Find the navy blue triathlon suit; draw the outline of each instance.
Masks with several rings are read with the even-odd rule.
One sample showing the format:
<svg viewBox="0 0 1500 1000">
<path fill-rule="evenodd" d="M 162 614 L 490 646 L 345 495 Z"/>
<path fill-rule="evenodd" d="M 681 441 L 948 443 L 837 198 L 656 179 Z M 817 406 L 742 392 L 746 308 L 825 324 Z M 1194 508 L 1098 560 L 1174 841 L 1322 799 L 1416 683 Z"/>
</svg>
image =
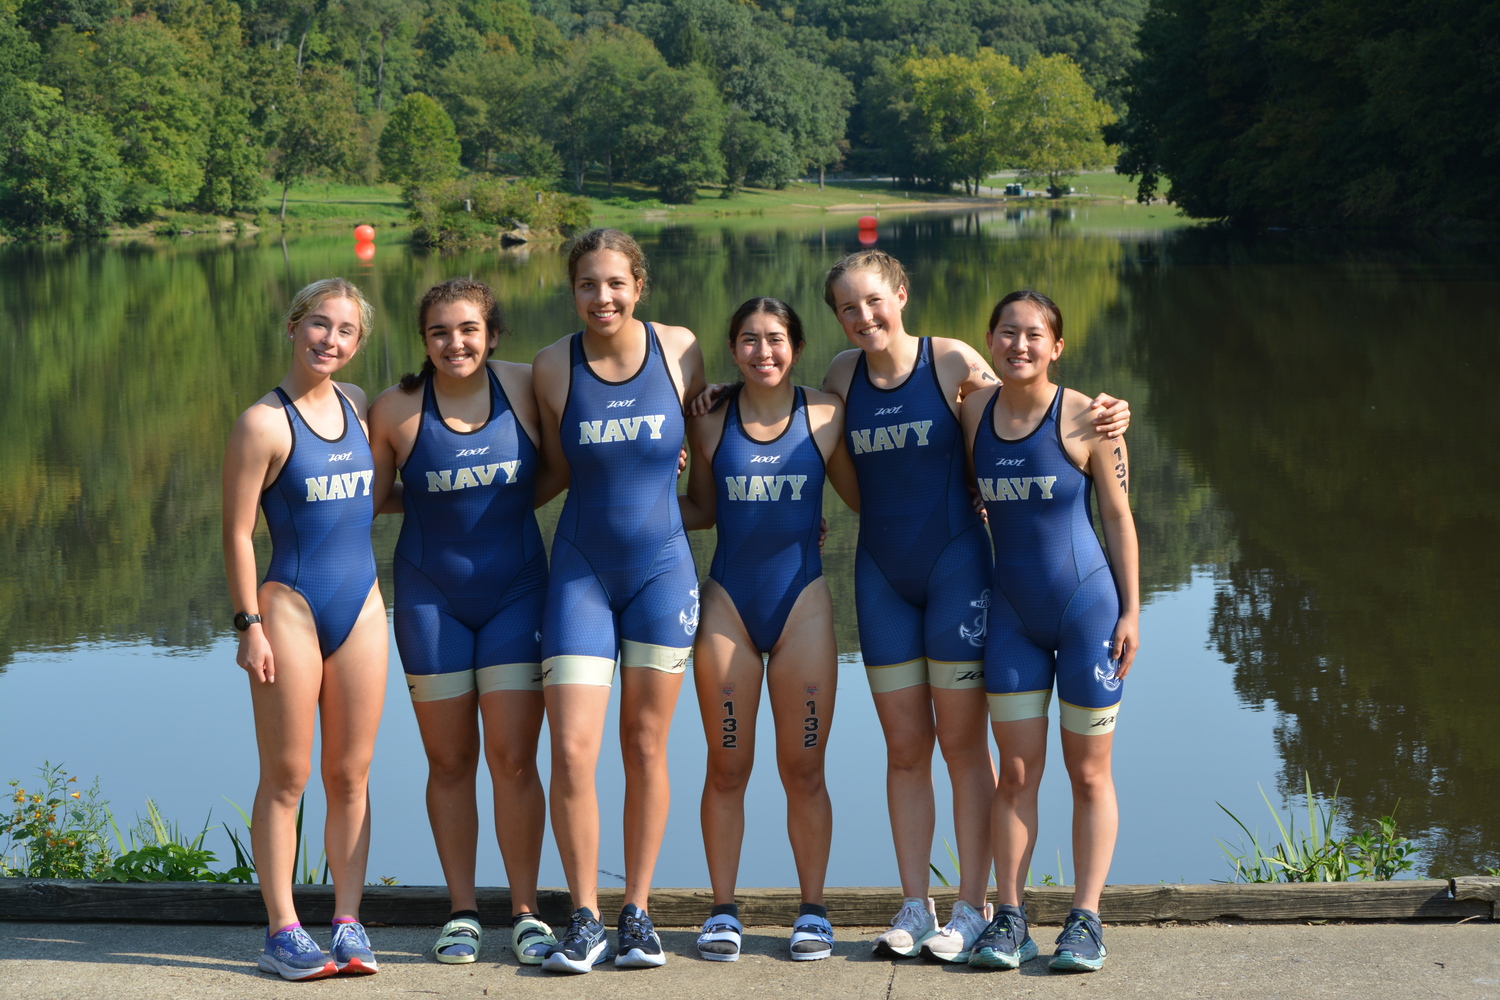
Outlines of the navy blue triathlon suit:
<svg viewBox="0 0 1500 1000">
<path fill-rule="evenodd" d="M 1044 418 L 1027 436 L 1011 441 L 999 438 L 993 424 L 998 391 L 990 401 L 975 436 L 973 460 L 995 545 L 995 587 L 984 669 L 992 719 L 1004 722 L 1045 716 L 1055 677 L 1063 727 L 1084 735 L 1109 733 L 1114 727 L 1122 685 L 1110 656 L 1112 635 L 1121 611 L 1112 571 L 1091 522 L 1092 478 L 1077 468 L 1063 449 L 1059 415 L 1064 390 L 1059 388 Z"/>
<path fill-rule="evenodd" d="M 923 683 L 946 688 L 977 688 L 983 683 L 981 670 L 991 583 L 991 554 L 982 523 L 972 506 L 960 423 L 939 385 L 930 338 L 921 338 L 915 368 L 901 384 L 884 390 L 870 383 L 864 354 L 860 354 L 846 398 L 846 436 L 860 491 L 860 531 L 855 563 L 856 599 L 861 647 L 872 690 L 881 693 Z"/>
<path fill-rule="evenodd" d="M 796 387 L 792 412 L 786 428 L 774 440 L 760 441 L 750 437 L 740 422 L 737 392 L 730 401 L 712 463 L 716 492 L 717 543 L 709 575 L 731 596 L 750 637 L 760 652 L 769 653 L 780 637 L 790 611 L 804 588 L 821 576 L 820 533 L 825 464 L 811 430 L 803 387 Z"/>
<path fill-rule="evenodd" d="M 346 641 L 377 579 L 369 534 L 374 514 L 372 498 L 373 460 L 368 441 L 348 400 L 337 390 L 345 425 L 339 437 L 327 440 L 311 429 L 283 390 L 275 389 L 292 432 L 292 450 L 274 482 L 262 493 L 261 502 L 272 542 L 272 558 L 264 581 L 284 584 L 303 596 L 313 615 L 322 655 L 327 658 Z"/>
<path fill-rule="evenodd" d="M 581 332 L 571 339 L 570 391 L 560 419 L 561 445 L 570 467 L 570 485 L 552 544 L 552 571 L 542 629 L 544 683 L 610 684 L 617 653 L 623 665 L 682 672 L 698 625 L 697 575 L 679 513 L 676 487 L 678 458 L 686 429 L 681 400 L 652 324 L 646 323 L 647 350 L 640 369 L 628 379 L 613 383 L 598 376 L 586 361 Z"/>
<path fill-rule="evenodd" d="M 442 418 L 430 376 L 424 380 L 422 414 L 412 450 L 402 467 L 404 520 L 395 552 L 395 636 L 414 701 L 453 698 L 473 690 L 541 690 L 539 632 L 547 583 L 547 560 L 533 507 L 538 451 L 514 412 L 495 372 L 486 365 L 491 410 L 485 424 L 469 432 L 454 431 Z"/>
</svg>

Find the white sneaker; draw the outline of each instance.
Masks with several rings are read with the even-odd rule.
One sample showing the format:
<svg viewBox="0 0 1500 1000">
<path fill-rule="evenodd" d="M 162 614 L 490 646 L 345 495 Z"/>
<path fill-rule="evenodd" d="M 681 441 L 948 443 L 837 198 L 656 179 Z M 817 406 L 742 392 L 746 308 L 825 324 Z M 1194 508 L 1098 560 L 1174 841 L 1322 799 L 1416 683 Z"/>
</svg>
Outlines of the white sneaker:
<svg viewBox="0 0 1500 1000">
<path fill-rule="evenodd" d="M 922 945 L 921 952 L 924 958 L 949 963 L 968 963 L 973 945 L 993 918 L 993 906 L 987 902 L 981 912 L 962 899 L 955 901 L 950 921 Z"/>
<path fill-rule="evenodd" d="M 931 898 L 905 897 L 901 908 L 893 918 L 889 929 L 876 939 L 873 949 L 875 955 L 885 957 L 911 957 L 918 954 L 923 944 L 937 932 L 935 905 Z"/>
</svg>

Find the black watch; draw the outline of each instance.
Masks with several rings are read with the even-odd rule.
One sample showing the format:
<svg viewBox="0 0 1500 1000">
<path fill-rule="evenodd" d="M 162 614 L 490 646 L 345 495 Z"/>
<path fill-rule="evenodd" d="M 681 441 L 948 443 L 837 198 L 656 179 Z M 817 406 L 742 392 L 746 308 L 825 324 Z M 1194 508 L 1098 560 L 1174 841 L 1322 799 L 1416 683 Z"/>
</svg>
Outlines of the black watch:
<svg viewBox="0 0 1500 1000">
<path fill-rule="evenodd" d="M 259 614 L 254 615 L 243 612 L 237 612 L 233 617 L 233 625 L 236 630 L 240 632 L 245 632 L 252 624 L 256 624 L 262 622 L 262 618 Z"/>
</svg>

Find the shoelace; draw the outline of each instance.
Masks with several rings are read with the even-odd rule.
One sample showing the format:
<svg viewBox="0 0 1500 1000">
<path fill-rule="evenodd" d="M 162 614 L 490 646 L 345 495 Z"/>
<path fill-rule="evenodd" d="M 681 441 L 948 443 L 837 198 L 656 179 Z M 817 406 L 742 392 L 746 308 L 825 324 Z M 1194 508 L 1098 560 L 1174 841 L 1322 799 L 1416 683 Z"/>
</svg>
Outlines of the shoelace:
<svg viewBox="0 0 1500 1000">
<path fill-rule="evenodd" d="M 894 929 L 914 930 L 925 924 L 926 910 L 914 904 L 907 904 L 900 909 L 891 922 L 890 926 Z"/>
<path fill-rule="evenodd" d="M 1062 933 L 1058 938 L 1056 943 L 1060 945 L 1091 943 L 1094 936 L 1089 921 L 1080 917 L 1069 922 L 1065 927 Z"/>
<path fill-rule="evenodd" d="M 1015 936 L 1015 928 L 1016 918 L 1010 914 L 1002 914 L 997 917 L 996 923 L 997 929 L 1001 934 L 1008 936 Z"/>
<path fill-rule="evenodd" d="M 636 940 L 648 940 L 650 936 L 650 931 L 648 922 L 644 915 L 628 916 L 623 918 L 624 927 L 629 937 Z"/>
<path fill-rule="evenodd" d="M 588 929 L 589 922 L 581 918 L 575 917 L 571 919 L 565 939 L 570 940 L 578 940 L 587 941 L 591 935 Z"/>
</svg>

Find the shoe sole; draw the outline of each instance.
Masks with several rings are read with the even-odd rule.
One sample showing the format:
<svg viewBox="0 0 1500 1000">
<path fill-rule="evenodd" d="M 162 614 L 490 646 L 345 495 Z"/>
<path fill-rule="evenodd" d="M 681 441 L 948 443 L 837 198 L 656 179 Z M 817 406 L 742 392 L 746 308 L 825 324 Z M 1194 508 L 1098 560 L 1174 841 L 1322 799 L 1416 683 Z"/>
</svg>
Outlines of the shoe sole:
<svg viewBox="0 0 1500 1000">
<path fill-rule="evenodd" d="M 700 948 L 698 953 L 703 960 L 714 962 L 736 962 L 740 956 L 740 952 L 728 953 L 723 953 L 705 952 Z"/>
<path fill-rule="evenodd" d="M 372 975 L 378 973 L 378 964 L 373 958 L 367 963 L 363 962 L 357 958 L 352 958 L 344 966 L 336 966 L 339 975 Z"/>
<path fill-rule="evenodd" d="M 664 952 L 660 952 L 654 955 L 648 954 L 637 948 L 633 948 L 628 951 L 617 955 L 614 961 L 614 966 L 621 969 L 662 967 L 666 961 L 666 956 Z"/>
<path fill-rule="evenodd" d="M 998 970 L 1009 970 L 1019 968 L 1020 965 L 1037 957 L 1038 949 L 1034 941 L 1028 939 L 1016 953 L 999 953 L 991 949 L 979 949 L 972 952 L 969 962 L 971 967 Z"/>
<path fill-rule="evenodd" d="M 256 966 L 261 971 L 275 974 L 288 981 L 302 981 L 330 977 L 339 973 L 336 964 L 330 960 L 322 967 L 310 969 L 301 969 L 284 965 L 270 956 L 262 954 Z"/>
<path fill-rule="evenodd" d="M 447 955 L 434 951 L 433 956 L 438 963 L 445 964 L 467 964 L 474 963 L 477 959 L 477 952 L 466 955 Z"/>
<path fill-rule="evenodd" d="M 925 944 L 936 932 L 931 933 L 914 943 L 910 950 L 904 951 L 895 948 L 882 940 L 876 942 L 872 953 L 878 957 L 901 958 L 917 957 Z"/>
<path fill-rule="evenodd" d="M 1055 956 L 1048 965 L 1052 971 L 1085 973 L 1099 971 L 1104 963 L 1105 956 L 1101 955 L 1097 960 L 1090 960 L 1078 958 L 1069 953 L 1066 957 L 1062 956 Z"/>
<path fill-rule="evenodd" d="M 951 956 L 941 954 L 934 951 L 928 946 L 924 944 L 921 950 L 921 957 L 927 960 L 948 964 L 967 964 L 971 956 L 971 950 L 962 951 Z"/>
<path fill-rule="evenodd" d="M 794 961 L 810 961 L 826 959 L 832 956 L 833 951 L 830 946 L 828 949 L 816 952 L 791 952 L 791 959 Z"/>
<path fill-rule="evenodd" d="M 542 970 L 547 972 L 581 974 L 590 972 L 593 966 L 600 964 L 608 959 L 608 941 L 603 941 L 582 960 L 576 963 L 560 952 L 547 956 L 541 963 Z"/>
</svg>

